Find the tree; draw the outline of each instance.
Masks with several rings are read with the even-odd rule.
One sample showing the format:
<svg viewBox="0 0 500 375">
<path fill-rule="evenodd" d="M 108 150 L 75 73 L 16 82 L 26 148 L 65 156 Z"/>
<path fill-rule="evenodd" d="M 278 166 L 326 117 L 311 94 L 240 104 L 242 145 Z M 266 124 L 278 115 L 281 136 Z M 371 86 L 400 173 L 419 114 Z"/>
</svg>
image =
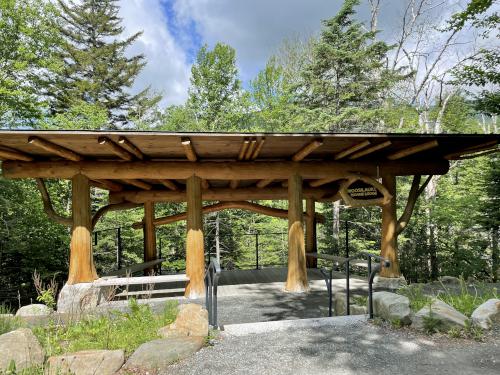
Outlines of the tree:
<svg viewBox="0 0 500 375">
<path fill-rule="evenodd" d="M 39 94 L 42 88 L 39 77 L 45 74 L 48 69 L 56 63 L 51 47 L 59 42 L 57 32 L 50 21 L 54 16 L 54 9 L 52 5 L 44 1 L 28 0 L 24 1 L 14 0 L 0 0 L 0 127 L 10 127 L 33 126 L 42 115 L 46 104 Z"/>
<path fill-rule="evenodd" d="M 135 95 L 130 94 L 129 90 L 135 79 L 146 63 L 143 55 L 126 56 L 126 49 L 134 43 L 142 33 L 137 33 L 121 40 L 124 29 L 118 16 L 119 7 L 116 0 L 91 1 L 87 0 L 80 2 L 58 0 L 59 8 L 59 15 L 55 21 L 64 40 L 57 52 L 62 63 L 60 67 L 54 71 L 48 82 L 47 94 L 50 100 L 52 114 L 62 113 L 75 106 L 80 106 L 84 103 L 103 107 L 106 111 L 110 122 L 107 126 L 114 127 L 127 122 L 138 112 L 143 112 L 143 109 L 152 107 L 160 100 L 160 96 L 149 96 L 149 87 Z"/>
<path fill-rule="evenodd" d="M 191 70 L 191 85 L 189 89 L 188 108 L 193 111 L 198 129 L 213 130 L 221 131 L 234 129 L 236 120 L 242 115 L 242 101 L 241 82 L 238 78 L 235 50 L 231 47 L 222 43 L 217 43 L 211 52 L 205 44 L 199 51 L 195 62 Z"/>
<path fill-rule="evenodd" d="M 391 47 L 381 41 L 375 41 L 376 31 L 365 31 L 362 24 L 354 19 L 355 13 L 354 7 L 359 4 L 359 0 L 346 0 L 338 14 L 332 18 L 323 22 L 324 26 L 320 39 L 315 45 L 313 51 L 313 61 L 302 74 L 302 82 L 297 86 L 298 100 L 310 109 L 325 111 L 332 116 L 333 125 L 334 129 L 348 129 L 360 123 L 373 123 L 383 101 L 385 92 L 401 77 L 397 71 L 388 69 L 384 66 L 387 54 Z"/>
</svg>

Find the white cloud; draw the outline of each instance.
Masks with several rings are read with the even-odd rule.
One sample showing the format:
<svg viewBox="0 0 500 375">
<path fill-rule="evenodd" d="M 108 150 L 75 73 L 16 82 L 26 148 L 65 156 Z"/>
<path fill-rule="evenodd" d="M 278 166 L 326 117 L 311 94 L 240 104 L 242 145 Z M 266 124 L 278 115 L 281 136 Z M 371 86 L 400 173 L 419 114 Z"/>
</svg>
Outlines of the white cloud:
<svg viewBox="0 0 500 375">
<path fill-rule="evenodd" d="M 161 0 L 121 0 L 120 5 L 120 15 L 123 19 L 126 36 L 142 30 L 143 34 L 139 38 L 126 52 L 131 55 L 144 54 L 148 63 L 135 81 L 133 91 L 136 92 L 148 86 L 164 95 L 162 105 L 179 104 L 186 100 L 189 81 L 190 67 L 183 49 L 176 41 L 169 31 L 168 26 L 168 20 L 161 5 Z"/>
</svg>

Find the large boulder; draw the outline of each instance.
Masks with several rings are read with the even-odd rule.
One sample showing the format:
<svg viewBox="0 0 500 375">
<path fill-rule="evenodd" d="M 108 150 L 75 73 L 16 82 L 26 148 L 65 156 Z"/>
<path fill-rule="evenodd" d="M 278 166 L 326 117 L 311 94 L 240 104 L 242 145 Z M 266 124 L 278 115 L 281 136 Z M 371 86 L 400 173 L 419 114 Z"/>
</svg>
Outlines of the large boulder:
<svg viewBox="0 0 500 375">
<path fill-rule="evenodd" d="M 394 278 L 392 278 L 382 277 L 377 275 L 374 279 L 373 284 L 374 289 L 385 289 L 394 291 L 398 289 L 407 285 L 406 279 L 402 276 Z"/>
<path fill-rule="evenodd" d="M 346 293 L 335 293 L 333 297 L 333 303 L 334 315 L 338 316 L 342 316 L 346 315 Z M 350 315 L 362 315 L 367 314 L 367 310 L 366 306 L 362 306 L 354 304 L 351 298 L 350 305 Z"/>
<path fill-rule="evenodd" d="M 95 287 L 92 283 L 80 283 L 76 284 L 65 284 L 59 294 L 57 304 L 57 313 L 64 313 L 72 315 L 79 315 L 84 312 L 92 309 L 96 307 L 100 301 L 101 294 L 100 288 Z"/>
<path fill-rule="evenodd" d="M 103 375 L 113 375 L 121 368 L 125 360 L 124 354 L 124 350 L 88 350 L 56 356 L 50 357 L 46 364 L 46 375 L 63 375 L 67 374 L 78 375 L 92 375 L 96 374 Z"/>
<path fill-rule="evenodd" d="M 452 276 L 442 276 L 438 278 L 438 280 L 439 282 L 446 285 L 459 285 L 460 283 L 460 279 L 456 277 Z"/>
<path fill-rule="evenodd" d="M 388 321 L 399 321 L 401 324 L 408 325 L 412 322 L 410 306 L 410 302 L 407 297 L 394 293 L 381 291 L 383 292 L 373 292 L 373 311 L 374 315 L 382 318 Z"/>
<path fill-rule="evenodd" d="M 9 367 L 12 361 L 15 365 L 17 371 L 27 368 L 42 365 L 44 360 L 44 351 L 37 339 L 30 329 L 25 328 L 21 328 L 16 330 L 0 335 L 0 373 Z"/>
<path fill-rule="evenodd" d="M 413 322 L 412 327 L 423 330 L 424 329 L 429 329 L 431 324 L 435 330 L 444 331 L 446 332 L 452 328 L 464 328 L 468 319 L 467 317 L 449 305 L 438 299 L 433 299 L 429 305 L 424 307 L 416 313 Z"/>
<path fill-rule="evenodd" d="M 53 311 L 53 310 L 47 306 L 43 304 L 32 304 L 21 307 L 16 313 L 16 316 L 20 317 L 41 316 L 47 316 L 54 312 Z"/>
<path fill-rule="evenodd" d="M 484 329 L 491 329 L 495 323 L 500 323 L 500 299 L 490 299 L 485 302 L 475 309 L 471 316 L 472 321 L 474 325 L 480 327 Z"/>
<path fill-rule="evenodd" d="M 208 319 L 208 311 L 201 306 L 202 305 L 189 303 L 191 304 L 181 304 L 176 318 L 175 322 L 165 327 L 159 329 L 158 334 L 162 337 L 177 337 L 188 336 L 207 337 L 209 328 Z"/>
<path fill-rule="evenodd" d="M 154 340 L 143 344 L 132 354 L 123 367 L 124 371 L 149 371 L 154 373 L 159 370 L 163 370 L 169 365 L 179 360 L 186 358 L 200 349 L 204 343 L 204 338 L 192 336 L 190 337 L 180 337 Z"/>
</svg>

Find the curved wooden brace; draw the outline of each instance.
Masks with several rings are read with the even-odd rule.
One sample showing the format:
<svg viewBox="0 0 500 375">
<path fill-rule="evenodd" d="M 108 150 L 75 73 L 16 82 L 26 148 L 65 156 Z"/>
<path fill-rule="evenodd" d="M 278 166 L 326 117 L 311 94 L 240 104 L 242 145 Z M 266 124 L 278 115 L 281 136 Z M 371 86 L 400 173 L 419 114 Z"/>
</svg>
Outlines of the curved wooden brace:
<svg viewBox="0 0 500 375">
<path fill-rule="evenodd" d="M 403 213 L 397 222 L 396 235 L 399 235 L 406 227 L 409 222 L 415 206 L 416 202 L 418 198 L 422 193 L 430 181 L 433 176 L 429 175 L 425 182 L 420 186 L 421 175 L 415 175 L 413 179 L 411 188 L 408 197 L 406 205 Z"/>
<path fill-rule="evenodd" d="M 351 207 L 359 207 L 377 205 L 381 206 L 386 204 L 392 199 L 392 195 L 389 192 L 386 187 L 376 180 L 370 177 L 362 175 L 349 175 L 345 181 L 341 183 L 340 187 L 339 192 L 342 198 L 347 205 Z M 378 198 L 363 200 L 356 200 L 350 197 L 347 192 L 347 188 L 354 182 L 358 180 L 362 181 L 373 186 L 383 194 L 383 198 Z"/>
<path fill-rule="evenodd" d="M 124 202 L 122 203 L 110 204 L 102 207 L 93 215 L 92 220 L 92 229 L 94 229 L 96 225 L 100 218 L 106 214 L 108 212 L 113 211 L 130 209 L 140 207 L 143 205 L 141 204 L 134 203 L 128 202 Z"/>
<path fill-rule="evenodd" d="M 68 217 L 60 216 L 62 215 L 57 214 L 53 207 L 51 200 L 43 179 L 39 178 L 35 178 L 39 190 L 41 194 L 42 199 L 45 213 L 50 219 L 59 224 L 71 227 L 73 224 L 73 219 Z"/>
<path fill-rule="evenodd" d="M 288 218 L 288 210 L 269 207 L 245 201 L 230 201 L 228 202 L 223 202 L 203 207 L 202 210 L 203 214 L 220 211 L 226 209 L 241 209 L 266 215 L 275 217 L 284 218 Z M 178 214 L 154 219 L 154 226 L 169 224 L 177 221 L 186 220 L 187 216 L 186 212 Z M 143 227 L 143 222 L 136 222 L 131 226 L 135 229 L 139 229 Z M 322 223 L 324 222 L 324 218 L 321 214 L 316 214 L 316 218 L 317 222 Z"/>
</svg>

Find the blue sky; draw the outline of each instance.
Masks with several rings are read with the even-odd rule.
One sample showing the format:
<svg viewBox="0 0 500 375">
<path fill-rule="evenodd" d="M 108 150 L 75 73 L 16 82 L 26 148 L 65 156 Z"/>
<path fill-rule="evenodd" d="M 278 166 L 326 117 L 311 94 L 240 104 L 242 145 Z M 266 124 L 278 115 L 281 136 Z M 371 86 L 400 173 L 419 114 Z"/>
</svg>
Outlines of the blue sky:
<svg viewBox="0 0 500 375">
<path fill-rule="evenodd" d="M 235 48 L 240 76 L 245 86 L 265 65 L 270 56 L 277 51 L 285 39 L 306 38 L 319 33 L 321 28 L 321 20 L 332 17 L 342 5 L 342 0 L 121 0 L 121 11 L 126 33 L 144 31 L 136 44 L 129 49 L 130 54 L 143 53 L 149 62 L 136 81 L 134 91 L 150 86 L 164 95 L 163 105 L 180 104 L 184 102 L 187 96 L 191 65 L 199 48 L 205 43 L 212 47 L 216 42 L 223 42 Z M 390 41 L 395 40 L 398 33 L 404 6 L 410 0 L 381 0 L 379 23 L 382 39 Z M 435 8 L 426 17 L 440 17 L 450 12 L 466 0 L 444 0 L 445 4 Z M 358 17 L 362 20 L 368 20 L 370 15 L 368 0 L 362 0 L 362 4 L 358 9 Z M 443 0 L 427 0 L 437 4 L 441 4 Z"/>
</svg>

